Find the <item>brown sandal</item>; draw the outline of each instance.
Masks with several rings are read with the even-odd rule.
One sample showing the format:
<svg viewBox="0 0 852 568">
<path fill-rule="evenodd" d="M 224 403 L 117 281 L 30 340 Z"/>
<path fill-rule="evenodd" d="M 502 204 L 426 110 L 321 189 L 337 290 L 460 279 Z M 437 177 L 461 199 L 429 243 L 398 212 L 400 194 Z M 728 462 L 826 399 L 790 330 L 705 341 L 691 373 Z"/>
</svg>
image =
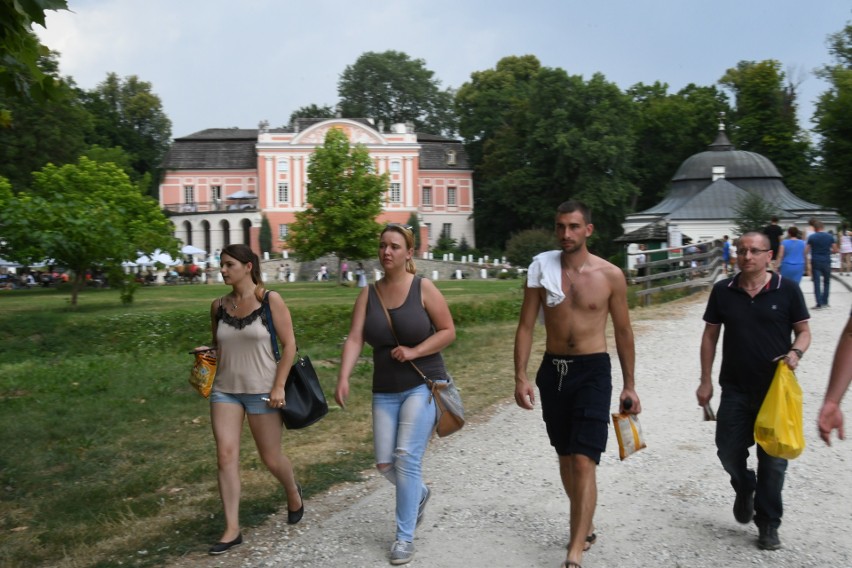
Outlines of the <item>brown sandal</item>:
<svg viewBox="0 0 852 568">
<path fill-rule="evenodd" d="M 575 562 L 566 560 L 561 564 L 560 568 L 581 568 L 583 567 L 579 564 Z"/>
</svg>

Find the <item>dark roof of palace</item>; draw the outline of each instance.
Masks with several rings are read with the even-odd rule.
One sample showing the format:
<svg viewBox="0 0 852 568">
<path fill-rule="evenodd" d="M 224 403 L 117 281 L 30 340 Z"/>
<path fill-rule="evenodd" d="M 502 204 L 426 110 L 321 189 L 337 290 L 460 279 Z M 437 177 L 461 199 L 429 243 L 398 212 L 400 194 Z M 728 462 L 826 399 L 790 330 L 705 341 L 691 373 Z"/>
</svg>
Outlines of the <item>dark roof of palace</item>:
<svg viewBox="0 0 852 568">
<path fill-rule="evenodd" d="M 256 147 L 259 129 L 213 128 L 204 130 L 176 139 L 163 160 L 163 169 L 170 170 L 253 169 L 257 168 L 257 158 Z M 470 163 L 462 145 L 459 141 L 436 135 L 424 133 L 417 133 L 417 140 L 420 145 L 420 170 L 470 170 Z M 314 125 L 330 119 L 297 119 L 297 131 L 301 132 Z M 372 128 L 376 128 L 366 119 L 350 119 Z M 291 132 L 291 129 L 270 129 L 270 132 Z M 449 157 L 455 154 L 455 164 L 449 164 Z"/>
</svg>

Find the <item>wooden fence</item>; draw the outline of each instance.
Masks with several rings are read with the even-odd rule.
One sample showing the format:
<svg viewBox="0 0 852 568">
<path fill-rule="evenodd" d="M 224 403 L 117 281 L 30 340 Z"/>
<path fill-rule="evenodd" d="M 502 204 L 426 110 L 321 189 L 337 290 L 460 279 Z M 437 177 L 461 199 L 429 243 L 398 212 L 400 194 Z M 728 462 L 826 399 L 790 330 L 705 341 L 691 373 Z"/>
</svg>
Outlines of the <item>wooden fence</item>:
<svg viewBox="0 0 852 568">
<path fill-rule="evenodd" d="M 722 257 L 722 248 L 720 240 L 693 244 L 699 251 L 703 249 L 707 251 L 680 255 L 688 247 L 650 250 L 627 254 L 634 256 L 644 253 L 649 258 L 665 253 L 667 258 L 649 261 L 642 264 L 636 264 L 635 271 L 629 279 L 631 283 L 645 285 L 635 293 L 641 300 L 642 305 L 650 305 L 653 295 L 663 291 L 690 288 L 703 288 L 712 286 L 724 269 Z"/>
</svg>

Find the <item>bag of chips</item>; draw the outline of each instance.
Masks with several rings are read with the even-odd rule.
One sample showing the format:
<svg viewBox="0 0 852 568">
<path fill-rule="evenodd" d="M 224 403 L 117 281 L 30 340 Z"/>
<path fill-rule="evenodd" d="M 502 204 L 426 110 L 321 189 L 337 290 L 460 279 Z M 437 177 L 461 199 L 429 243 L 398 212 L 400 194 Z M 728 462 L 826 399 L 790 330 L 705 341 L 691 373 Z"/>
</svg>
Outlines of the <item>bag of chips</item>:
<svg viewBox="0 0 852 568">
<path fill-rule="evenodd" d="M 612 418 L 619 447 L 619 456 L 622 461 L 634 453 L 646 447 L 640 423 L 637 415 L 624 413 L 613 413 Z"/>
<path fill-rule="evenodd" d="M 189 382 L 203 397 L 208 398 L 212 389 L 217 367 L 217 356 L 216 351 L 212 349 L 202 350 L 190 352 L 196 357 L 192 368 L 190 374 Z"/>
</svg>

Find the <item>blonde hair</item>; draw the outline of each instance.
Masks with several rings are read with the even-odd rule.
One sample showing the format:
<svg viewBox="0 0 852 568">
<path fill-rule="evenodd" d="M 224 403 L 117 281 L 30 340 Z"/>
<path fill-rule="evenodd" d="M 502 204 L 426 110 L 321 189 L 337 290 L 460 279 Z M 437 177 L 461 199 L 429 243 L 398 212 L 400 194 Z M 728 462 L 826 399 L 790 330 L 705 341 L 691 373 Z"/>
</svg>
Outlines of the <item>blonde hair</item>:
<svg viewBox="0 0 852 568">
<path fill-rule="evenodd" d="M 389 231 L 396 232 L 403 236 L 407 249 L 412 251 L 415 247 L 414 233 L 410 226 L 396 223 L 388 223 L 381 232 L 380 237 Z M 412 257 L 406 260 L 405 270 L 412 274 L 416 274 L 416 266 Z"/>
</svg>

